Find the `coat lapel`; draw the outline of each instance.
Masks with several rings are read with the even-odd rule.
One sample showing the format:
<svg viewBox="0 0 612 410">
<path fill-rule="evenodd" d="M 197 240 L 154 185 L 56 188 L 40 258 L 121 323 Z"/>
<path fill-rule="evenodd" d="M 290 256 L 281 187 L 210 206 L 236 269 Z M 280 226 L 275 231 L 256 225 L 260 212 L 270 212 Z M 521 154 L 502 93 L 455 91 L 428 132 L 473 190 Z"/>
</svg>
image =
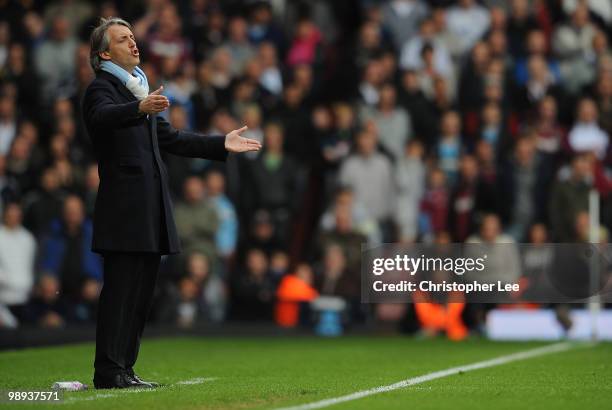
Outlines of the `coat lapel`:
<svg viewBox="0 0 612 410">
<path fill-rule="evenodd" d="M 125 86 L 118 78 L 111 74 L 105 71 L 100 71 L 98 74 L 99 76 L 108 80 L 112 82 L 116 87 L 119 93 L 129 101 L 136 101 L 137 99 Z"/>
</svg>

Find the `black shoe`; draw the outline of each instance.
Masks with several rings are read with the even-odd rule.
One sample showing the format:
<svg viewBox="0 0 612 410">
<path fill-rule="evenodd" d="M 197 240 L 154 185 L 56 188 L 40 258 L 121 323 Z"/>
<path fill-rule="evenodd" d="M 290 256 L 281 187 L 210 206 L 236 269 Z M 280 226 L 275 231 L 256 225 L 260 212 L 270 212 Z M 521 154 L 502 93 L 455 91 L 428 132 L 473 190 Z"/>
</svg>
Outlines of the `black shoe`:
<svg viewBox="0 0 612 410">
<path fill-rule="evenodd" d="M 128 376 L 129 377 L 135 382 L 139 384 L 142 387 L 155 388 L 160 386 L 160 384 L 156 382 L 150 381 L 145 381 L 141 379 L 138 375 L 136 375 L 132 369 L 128 369 L 126 372 Z"/>
<path fill-rule="evenodd" d="M 115 389 L 143 387 L 141 386 L 135 381 L 125 372 L 121 372 L 111 376 L 106 377 L 95 374 L 93 379 L 94 387 L 97 389 Z"/>
</svg>

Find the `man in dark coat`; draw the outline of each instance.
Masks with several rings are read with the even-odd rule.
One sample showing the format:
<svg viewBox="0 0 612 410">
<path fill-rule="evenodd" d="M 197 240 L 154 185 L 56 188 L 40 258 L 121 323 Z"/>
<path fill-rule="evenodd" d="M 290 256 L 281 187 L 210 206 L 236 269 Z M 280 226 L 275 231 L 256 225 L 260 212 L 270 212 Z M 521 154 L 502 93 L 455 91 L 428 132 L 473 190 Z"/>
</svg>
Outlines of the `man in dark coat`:
<svg viewBox="0 0 612 410">
<path fill-rule="evenodd" d="M 209 136 L 173 129 L 169 123 L 156 115 L 169 107 L 169 100 L 161 94 L 161 87 L 149 95 L 146 75 L 137 67 L 140 62 L 139 53 L 130 24 L 118 18 L 101 19 L 100 25 L 92 32 L 90 62 L 97 75 L 84 93 L 82 114 L 97 158 L 100 181 L 95 205 L 92 250 L 101 254 L 104 259 L 104 283 L 100 297 L 97 324 L 94 384 L 96 388 L 154 387 L 156 383 L 143 381 L 134 372 L 133 367 L 137 358 L 141 337 L 150 308 L 161 255 L 179 253 L 181 249 L 176 230 L 168 182 L 168 172 L 160 156 L 160 149 L 176 155 L 224 161 L 229 152 L 243 152 L 260 150 L 260 142 L 239 136 L 247 127 L 231 132 L 225 136 Z"/>
</svg>

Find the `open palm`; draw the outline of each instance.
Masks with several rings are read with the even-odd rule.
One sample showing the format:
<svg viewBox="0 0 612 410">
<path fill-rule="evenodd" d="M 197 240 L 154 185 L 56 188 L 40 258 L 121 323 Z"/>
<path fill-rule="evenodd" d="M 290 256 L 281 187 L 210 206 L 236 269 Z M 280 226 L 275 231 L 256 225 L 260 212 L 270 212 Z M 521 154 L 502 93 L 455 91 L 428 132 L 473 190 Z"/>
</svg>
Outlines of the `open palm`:
<svg viewBox="0 0 612 410">
<path fill-rule="evenodd" d="M 240 134 L 249 128 L 245 126 L 237 130 L 234 130 L 227 134 L 225 140 L 225 148 L 230 152 L 240 153 L 241 152 L 257 151 L 261 149 L 262 146 L 260 142 L 254 139 L 246 138 L 241 136 Z"/>
</svg>

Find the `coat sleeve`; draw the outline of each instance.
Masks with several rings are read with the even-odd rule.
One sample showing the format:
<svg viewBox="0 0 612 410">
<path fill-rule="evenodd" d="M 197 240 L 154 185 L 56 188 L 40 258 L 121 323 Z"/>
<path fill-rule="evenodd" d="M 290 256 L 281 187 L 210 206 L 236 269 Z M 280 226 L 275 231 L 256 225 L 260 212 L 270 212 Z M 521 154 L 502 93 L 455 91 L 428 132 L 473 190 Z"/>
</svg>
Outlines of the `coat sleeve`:
<svg viewBox="0 0 612 410">
<path fill-rule="evenodd" d="M 225 148 L 225 136 L 221 135 L 214 135 L 208 136 L 197 133 L 177 130 L 170 125 L 165 119 L 159 116 L 155 116 L 153 121 L 156 121 L 158 142 L 159 148 L 174 155 L 196 158 L 202 158 L 220 161 L 225 161 L 229 152 Z"/>
<path fill-rule="evenodd" d="M 83 98 L 83 114 L 85 118 L 89 120 L 90 124 L 95 127 L 106 128 L 115 128 L 123 126 L 129 121 L 133 120 L 142 115 L 138 110 L 139 102 L 138 100 L 125 103 L 115 103 L 112 97 L 111 84 L 107 85 L 102 82 L 94 81 L 89 86 Z"/>
</svg>

